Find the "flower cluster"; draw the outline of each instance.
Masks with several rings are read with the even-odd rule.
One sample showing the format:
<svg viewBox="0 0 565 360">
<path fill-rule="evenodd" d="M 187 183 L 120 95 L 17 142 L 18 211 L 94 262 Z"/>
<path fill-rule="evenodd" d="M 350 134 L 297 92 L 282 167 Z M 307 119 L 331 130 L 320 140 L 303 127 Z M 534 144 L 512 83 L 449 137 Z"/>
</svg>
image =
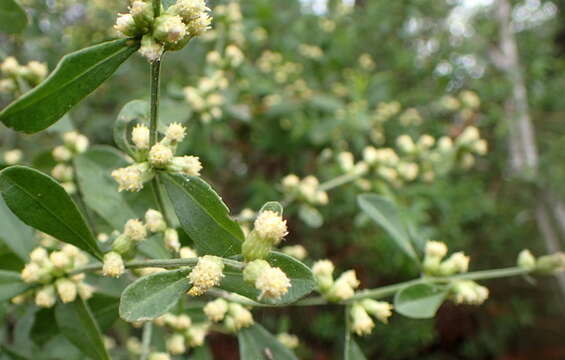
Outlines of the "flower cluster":
<svg viewBox="0 0 565 360">
<path fill-rule="evenodd" d="M 11 299 L 15 303 L 20 303 L 29 298 L 34 297 L 36 306 L 50 308 L 55 304 L 57 294 L 63 303 L 73 302 L 78 295 L 85 299 L 91 297 L 93 291 L 92 287 L 84 282 L 84 274 L 80 274 L 69 276 L 70 272 L 84 265 L 88 262 L 88 257 L 81 250 L 71 245 L 67 244 L 58 249 L 49 250 L 43 247 L 37 247 L 30 254 L 30 263 L 26 264 L 21 273 L 21 279 L 28 284 L 39 285 L 28 291 Z"/>
<path fill-rule="evenodd" d="M 423 264 L 423 270 L 426 275 L 435 276 L 448 276 L 460 273 L 464 273 L 468 271 L 470 258 L 462 252 L 456 252 L 446 259 L 443 260 L 448 251 L 447 247 L 444 242 L 432 241 L 427 241 L 425 251 L 425 256 Z"/>
<path fill-rule="evenodd" d="M 251 326 L 254 322 L 251 312 L 239 303 L 229 302 L 221 298 L 209 302 L 204 306 L 203 310 L 209 320 L 216 323 L 223 322 L 224 327 L 231 332 L 236 332 L 243 328 Z"/>
<path fill-rule="evenodd" d="M 199 176 L 202 166 L 198 157 L 194 156 L 175 156 L 177 145 L 186 137 L 186 128 L 178 123 L 172 123 L 167 127 L 164 138 L 159 142 L 150 147 L 150 131 L 145 125 L 139 124 L 132 129 L 131 137 L 136 150 L 135 156 L 136 162 L 132 165 L 112 171 L 112 176 L 119 185 L 119 192 L 124 190 L 134 192 L 140 191 L 143 187 L 144 183 L 152 179 L 156 171 L 165 171 L 173 173 L 181 173 L 190 176 Z"/>
<path fill-rule="evenodd" d="M 172 333 L 167 336 L 166 343 L 166 347 L 168 354 L 162 353 L 163 354 L 180 355 L 184 353 L 190 348 L 202 346 L 209 329 L 210 324 L 206 322 L 200 323 L 194 323 L 188 315 L 184 314 L 174 315 L 176 314 L 167 313 L 157 318 L 153 321 L 155 325 L 169 329 Z"/>
<path fill-rule="evenodd" d="M 277 340 L 282 344 L 288 348 L 292 350 L 292 349 L 296 349 L 299 345 L 300 344 L 299 339 L 296 335 L 291 334 L 284 332 L 285 333 L 281 333 L 277 334 Z"/>
<path fill-rule="evenodd" d="M 246 238 L 242 246 L 242 253 L 246 261 L 250 261 L 258 259 L 263 259 L 267 257 L 272 247 L 278 245 L 287 234 L 288 234 L 286 222 L 279 213 L 271 210 L 265 210 L 260 212 L 255 221 L 253 230 L 247 234 Z"/>
<path fill-rule="evenodd" d="M 225 101 L 222 91 L 228 87 L 228 80 L 223 70 L 218 70 L 213 72 L 210 76 L 204 77 L 199 80 L 197 87 L 188 86 L 183 89 L 185 99 L 194 111 L 198 113 L 202 122 L 204 123 L 208 123 L 213 120 L 222 118 L 223 112 L 222 107 Z"/>
<path fill-rule="evenodd" d="M 565 271 L 565 253 L 561 252 L 543 256 L 536 258 L 534 256 L 529 250 L 522 250 L 518 256 L 517 263 L 518 266 L 526 270 L 532 271 L 539 274 L 545 275 L 549 275 L 554 274 L 561 271 Z"/>
<path fill-rule="evenodd" d="M 281 184 L 283 191 L 287 197 L 298 199 L 312 205 L 326 205 L 329 199 L 326 191 L 320 189 L 320 181 L 315 177 L 310 175 L 300 179 L 297 175 L 291 174 L 286 176 L 282 179 Z"/>
<path fill-rule="evenodd" d="M 209 10 L 204 0 L 179 0 L 155 18 L 154 10 L 150 1 L 136 0 L 131 3 L 128 13 L 119 14 L 114 27 L 120 34 L 126 37 L 141 38 L 141 45 L 139 52 L 151 62 L 158 61 L 165 50 L 180 50 L 193 38 L 201 35 L 210 29 L 211 21 Z"/>
<path fill-rule="evenodd" d="M 211 288 L 220 284 L 221 280 L 224 276 L 223 272 L 224 266 L 223 260 L 217 256 L 206 255 L 205 256 L 198 258 L 198 263 L 190 273 L 188 276 L 189 281 L 192 287 L 188 292 L 189 295 L 194 296 L 199 296 L 203 294 Z"/>
<path fill-rule="evenodd" d="M 283 270 L 277 267 L 272 267 L 267 261 L 260 259 L 251 261 L 247 264 L 243 272 L 243 277 L 245 281 L 253 284 L 260 292 L 259 299 L 279 299 L 286 294 L 291 286 L 291 282 Z"/>
<path fill-rule="evenodd" d="M 72 163 L 73 158 L 77 155 L 86 151 L 89 145 L 89 141 L 87 137 L 75 131 L 71 131 L 63 134 L 63 144 L 55 147 L 52 152 L 52 157 L 57 163 L 51 171 L 51 175 L 60 182 L 62 187 L 70 194 L 74 194 L 76 191 L 76 186 L 74 180 L 75 175 Z"/>
<path fill-rule="evenodd" d="M 139 243 L 147 238 L 148 234 L 146 225 L 141 221 L 137 219 L 130 219 L 125 224 L 123 232 L 117 235 L 112 244 L 112 250 L 105 254 L 102 272 L 104 276 L 115 277 L 121 276 L 125 270 L 124 262 L 123 259 L 133 256 L 136 248 Z"/>
<path fill-rule="evenodd" d="M 145 221 L 146 227 L 149 232 L 154 233 L 162 234 L 163 239 L 165 247 L 176 252 L 179 252 L 181 248 L 178 233 L 175 228 L 169 228 L 166 223 L 163 215 L 158 211 L 153 209 L 149 209 L 145 214 Z"/>
<path fill-rule="evenodd" d="M 334 267 L 332 262 L 326 259 L 315 262 L 312 267 L 312 271 L 316 280 L 319 292 L 330 301 L 337 302 L 351 298 L 354 294 L 355 290 L 359 287 L 360 283 L 354 270 L 350 270 L 343 272 L 335 281 L 333 277 Z"/>
<path fill-rule="evenodd" d="M 4 59 L 4 60 L 0 65 L 0 72 L 2 76 L 0 79 L 0 94 L 4 93 L 14 96 L 20 95 L 27 91 L 28 89 L 36 86 L 46 78 L 48 72 L 47 65 L 36 61 L 31 61 L 26 65 L 20 65 L 15 58 L 10 56 Z"/>
<path fill-rule="evenodd" d="M 353 303 L 349 312 L 349 315 L 351 319 L 351 331 L 360 336 L 370 334 L 374 328 L 375 324 L 371 316 L 383 323 L 388 323 L 388 319 L 392 314 L 393 306 L 387 302 L 372 300 L 374 299 L 365 299 L 358 302 Z"/>
</svg>

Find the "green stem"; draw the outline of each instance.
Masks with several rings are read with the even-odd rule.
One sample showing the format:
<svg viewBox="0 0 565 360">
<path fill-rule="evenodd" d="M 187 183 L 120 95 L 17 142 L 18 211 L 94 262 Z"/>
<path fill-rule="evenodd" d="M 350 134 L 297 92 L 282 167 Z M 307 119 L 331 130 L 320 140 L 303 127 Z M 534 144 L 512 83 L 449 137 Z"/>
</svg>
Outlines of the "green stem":
<svg viewBox="0 0 565 360">
<path fill-rule="evenodd" d="M 191 266 L 196 264 L 199 258 L 190 258 L 184 259 L 176 258 L 174 259 L 161 259 L 137 261 L 132 261 L 125 264 L 125 268 L 131 269 L 152 267 L 167 268 L 173 268 L 185 266 Z M 90 264 L 74 270 L 69 273 L 70 276 L 85 272 L 98 271 L 102 269 L 103 265 L 99 263 Z M 244 263 L 229 259 L 222 259 L 225 265 L 241 270 L 244 266 Z"/>
<path fill-rule="evenodd" d="M 153 322 L 149 321 L 144 324 L 142 339 L 142 346 L 140 360 L 147 360 L 149 356 L 150 350 L 150 346 L 152 334 L 152 323 Z"/>
<path fill-rule="evenodd" d="M 345 184 L 358 179 L 364 175 L 367 172 L 365 171 L 361 172 L 348 173 L 327 181 L 319 185 L 319 190 L 324 191 L 328 191 L 334 188 Z"/>
<path fill-rule="evenodd" d="M 160 77 L 161 59 L 158 59 L 150 64 L 150 71 L 151 75 L 150 82 L 150 144 L 151 146 L 155 145 L 157 141 L 158 129 L 158 120 L 160 88 Z"/>
<path fill-rule="evenodd" d="M 153 0 L 153 8 L 154 18 L 156 18 L 160 16 L 161 8 L 161 0 Z"/>
</svg>

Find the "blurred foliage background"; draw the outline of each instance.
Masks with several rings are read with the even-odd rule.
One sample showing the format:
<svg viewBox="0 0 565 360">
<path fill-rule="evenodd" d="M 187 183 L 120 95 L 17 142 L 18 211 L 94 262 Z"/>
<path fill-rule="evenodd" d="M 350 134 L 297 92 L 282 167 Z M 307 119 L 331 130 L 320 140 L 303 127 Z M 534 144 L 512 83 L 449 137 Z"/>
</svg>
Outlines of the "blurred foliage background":
<svg viewBox="0 0 565 360">
<path fill-rule="evenodd" d="M 287 244 L 303 244 L 312 259 L 329 258 L 341 269 L 355 268 L 365 288 L 384 285 L 418 276 L 417 270 L 389 241 L 385 233 L 359 216 L 355 195 L 368 190 L 384 191 L 395 198 L 422 230 L 422 237 L 446 242 L 451 249 L 463 249 L 471 255 L 473 269 L 513 266 L 518 251 L 527 247 L 539 255 L 547 252 L 535 213 L 538 188 L 552 188 L 552 200 L 565 197 L 565 136 L 563 91 L 565 87 L 565 1 L 512 0 L 511 23 L 519 54 L 540 156 L 540 171 L 532 178 L 511 177 L 509 163 L 510 121 L 507 106 L 514 85 L 493 60 L 499 45 L 501 27 L 496 0 L 404 0 L 310 1 L 209 1 L 215 18 L 213 32 L 179 52 L 167 54 L 164 61 L 161 115 L 164 121 L 183 121 L 189 126 L 189 140 L 184 142 L 183 152 L 199 155 L 204 165 L 204 178 L 213 184 L 235 214 L 246 208 L 257 210 L 265 201 L 284 199 L 280 179 L 289 174 L 314 175 L 323 182 L 343 173 L 338 154 L 346 150 L 361 159 L 364 147 L 394 147 L 399 135 L 458 136 L 466 126 L 476 126 L 488 143 L 488 154 L 475 157 L 473 167 L 455 165 L 446 173 L 427 180 L 388 184 L 377 177 L 340 186 L 329 192 L 329 205 L 305 208 L 291 201 L 286 211 L 291 229 Z M 412 320 L 396 316 L 360 343 L 369 359 L 565 359 L 563 316 L 564 297 L 555 278 L 534 283 L 517 278 L 488 282 L 492 297 L 482 308 L 444 304 L 434 320 Z M 14 55 L 22 64 L 32 60 L 46 62 L 51 71 L 63 54 L 116 36 L 112 28 L 116 13 L 127 8 L 126 0 L 21 0 L 32 22 L 23 35 L 0 35 L 0 59 Z M 148 98 L 148 64 L 135 55 L 114 77 L 69 113 L 69 117 L 41 135 L 24 136 L 0 127 L 1 153 L 16 148 L 24 151 L 24 162 L 49 170 L 49 151 L 61 141 L 58 133 L 74 128 L 88 136 L 93 144 L 113 144 L 111 127 L 122 106 L 130 100 Z M 339 359 L 344 318 L 330 307 L 316 309 L 289 308 L 284 310 L 256 311 L 255 318 L 273 331 L 282 330 L 299 335 L 301 359 Z M 237 358 L 235 339 L 222 335 L 213 335 L 210 341 L 216 359 Z M 549 219 L 561 243 L 564 239 L 559 217 Z M 468 90 L 477 95 L 481 104 L 467 104 L 464 97 Z M 0 108 L 6 105 L 14 94 L 0 93 Z"/>
</svg>

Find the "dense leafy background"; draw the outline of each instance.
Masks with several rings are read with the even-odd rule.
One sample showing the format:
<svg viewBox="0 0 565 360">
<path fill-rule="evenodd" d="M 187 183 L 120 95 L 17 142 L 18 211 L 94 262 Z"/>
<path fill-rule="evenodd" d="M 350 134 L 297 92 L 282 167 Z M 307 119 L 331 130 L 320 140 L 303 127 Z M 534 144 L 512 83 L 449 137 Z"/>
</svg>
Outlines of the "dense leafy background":
<svg viewBox="0 0 565 360">
<path fill-rule="evenodd" d="M 511 266 L 519 249 L 527 247 L 540 254 L 545 251 L 533 215 L 534 187 L 507 177 L 507 130 L 504 119 L 504 102 L 511 90 L 504 76 L 492 65 L 489 57 L 498 35 L 494 11 L 487 6 L 461 6 L 459 1 L 358 1 L 355 7 L 345 12 L 332 0 L 326 15 L 319 16 L 296 1 L 247 0 L 242 3 L 244 64 L 227 74 L 230 80 L 222 117 L 205 124 L 183 99 L 182 88 L 212 73 L 204 58 L 217 42 L 195 41 L 188 48 L 165 57 L 162 111 L 163 121 L 187 121 L 191 132 L 181 151 L 200 156 L 205 166 L 204 175 L 235 214 L 247 206 L 258 210 L 264 202 L 281 198 L 275 185 L 287 173 L 314 174 L 326 180 L 340 173 L 332 161 L 319 160 L 323 149 L 359 151 L 371 141 L 367 124 L 374 108 L 381 102 L 399 101 L 404 108 L 417 107 L 424 118 L 422 126 L 406 128 L 396 122 L 387 124 L 387 146 L 401 133 L 442 135 L 456 133 L 460 127 L 459 118 L 436 111 L 432 105 L 445 94 L 456 94 L 462 89 L 473 89 L 482 99 L 480 111 L 472 120 L 489 142 L 491 152 L 470 171 L 453 173 L 432 183 L 406 186 L 396 194 L 406 214 L 423 229 L 426 237 L 447 242 L 452 249 L 464 249 L 472 255 L 474 268 Z M 379 326 L 369 339 L 355 339 L 369 359 L 423 359 L 564 358 L 562 300 L 553 279 L 541 279 L 535 287 L 519 278 L 490 282 L 492 298 L 481 308 L 443 304 L 435 319 L 415 320 L 394 316 L 388 326 Z M 565 196 L 563 103 L 565 38 L 564 1 L 513 1 L 516 28 L 543 165 L 537 185 L 553 187 L 559 197 Z M 321 208 L 325 226 L 316 230 L 299 220 L 297 207 L 284 209 L 292 231 L 287 243 L 303 243 L 313 258 L 330 257 L 340 269 L 355 268 L 366 287 L 388 284 L 418 275 L 414 266 L 384 232 L 359 215 L 356 197 L 359 192 L 352 184 L 331 192 L 331 205 Z M 101 0 L 88 2 L 27 0 L 21 2 L 30 15 L 30 24 L 22 35 L 0 35 L 0 56 L 15 55 L 23 62 L 34 60 L 47 61 L 51 70 L 64 54 L 113 38 L 111 27 L 116 12 L 126 9 L 126 2 Z M 121 108 L 130 100 L 148 98 L 147 64 L 135 55 L 112 78 L 70 112 L 70 120 L 35 136 L 20 136 L 3 127 L 0 131 L 1 151 L 17 147 L 26 150 L 25 161 L 46 172 L 53 165 L 46 152 L 60 142 L 57 132 L 74 127 L 87 134 L 93 143 L 113 146 L 112 126 Z M 298 352 L 300 358 L 331 359 L 342 353 L 343 314 L 325 308 L 292 310 L 257 310 L 254 317 L 272 332 L 287 331 L 298 334 L 304 344 Z M 60 335 L 47 340 L 27 335 L 45 319 L 29 310 L 5 311 L 7 305 L 0 303 L 0 315 L 6 318 L 0 334 L 13 343 L 12 349 L 44 346 L 55 358 L 64 349 L 65 358 L 81 358 Z M 266 49 L 281 53 L 285 60 L 301 64 L 303 71 L 282 84 L 258 69 L 257 61 Z M 20 271 L 23 262 L 11 252 L 22 257 L 29 245 L 14 246 L 10 224 L 0 236 L 11 237 L 0 244 L 0 266 L 6 275 L 2 285 L 10 287 L 10 271 Z M 93 179 L 88 175 L 122 160 L 105 148 L 97 148 L 77 159 L 85 185 Z M 86 204 L 98 215 L 98 230 L 111 230 L 123 221 L 85 191 Z M 235 338 L 215 334 L 210 339 L 216 359 L 237 358 Z M 319 58 L 307 58 L 298 50 L 301 44 L 318 45 L 325 54 Z M 314 94 L 310 97 L 301 96 L 287 87 L 302 78 Z M 357 60 L 362 53 L 369 53 L 375 62 L 375 69 L 363 70 Z M 111 314 L 117 314 L 116 301 L 94 303 L 91 299 L 90 308 L 107 305 Z M 264 105 L 268 95 L 279 95 L 283 101 L 270 108 Z M 123 286 L 101 286 L 112 300 Z M 127 328 L 110 316 L 117 339 Z M 345 96 L 337 96 L 330 89 L 338 82 L 346 88 Z M 144 199 L 129 199 L 127 211 L 139 213 L 136 203 Z M 239 30 L 224 32 L 225 42 L 239 42 L 226 35 L 238 35 Z M 266 30 L 265 40 L 255 35 L 258 26 Z M 1 109 L 11 100 L 0 94 Z M 14 326 L 17 330 L 13 339 L 5 333 Z M 327 32 L 327 21 L 333 21 L 335 29 Z M 462 27 L 457 24 L 462 16 L 469 21 Z M 31 240 L 24 230 L 18 236 Z M 346 109 L 344 117 L 335 115 Z M 108 178 L 99 180 L 106 186 Z"/>
</svg>

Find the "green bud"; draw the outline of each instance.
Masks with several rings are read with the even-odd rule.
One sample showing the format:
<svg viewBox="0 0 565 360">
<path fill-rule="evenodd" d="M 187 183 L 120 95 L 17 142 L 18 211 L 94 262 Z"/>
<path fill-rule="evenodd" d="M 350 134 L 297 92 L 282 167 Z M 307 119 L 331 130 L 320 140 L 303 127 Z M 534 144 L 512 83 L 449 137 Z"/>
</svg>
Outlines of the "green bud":
<svg viewBox="0 0 565 360">
<path fill-rule="evenodd" d="M 538 259 L 535 269 L 537 273 L 544 274 L 553 274 L 559 271 L 563 271 L 565 268 L 565 253 L 560 252 L 554 254 L 543 256 Z"/>
<path fill-rule="evenodd" d="M 112 250 L 120 254 L 124 254 L 129 252 L 133 249 L 134 245 L 134 242 L 128 237 L 122 234 L 122 235 L 118 236 L 112 245 Z"/>
<path fill-rule="evenodd" d="M 266 270 L 270 268 L 270 264 L 264 260 L 259 259 L 249 262 L 245 267 L 243 271 L 243 279 L 247 282 L 251 283 L 255 283 L 255 282 L 260 275 L 262 273 Z"/>
<path fill-rule="evenodd" d="M 242 245 L 242 253 L 246 261 L 251 261 L 266 258 L 269 254 L 272 246 L 272 242 L 267 239 L 261 238 L 255 231 L 251 231 Z"/>
<path fill-rule="evenodd" d="M 518 256 L 517 263 L 518 266 L 524 269 L 531 270 L 533 270 L 536 266 L 536 260 L 535 258 L 529 250 L 525 249 L 523 250 L 522 250 Z"/>
</svg>

